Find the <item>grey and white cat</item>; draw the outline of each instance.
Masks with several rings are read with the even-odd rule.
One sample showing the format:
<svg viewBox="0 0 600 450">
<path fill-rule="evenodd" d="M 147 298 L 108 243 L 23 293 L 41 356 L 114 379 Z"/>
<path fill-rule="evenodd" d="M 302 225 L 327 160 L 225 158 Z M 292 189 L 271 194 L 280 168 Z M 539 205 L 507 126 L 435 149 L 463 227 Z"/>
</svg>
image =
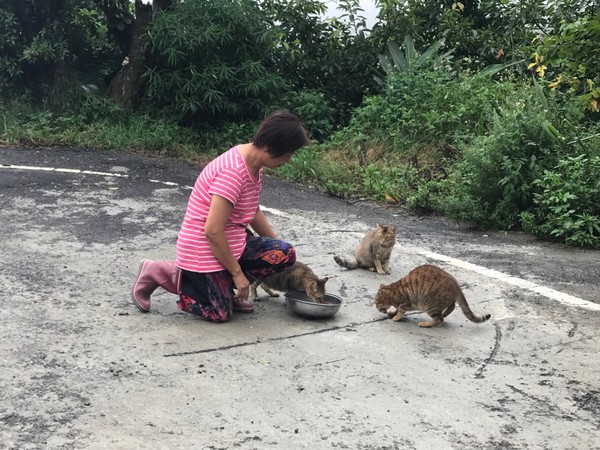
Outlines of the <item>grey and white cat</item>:
<svg viewBox="0 0 600 450">
<path fill-rule="evenodd" d="M 320 278 L 306 265 L 297 260 L 292 266 L 279 273 L 262 280 L 254 282 L 251 286 L 251 293 L 254 300 L 258 299 L 257 288 L 259 285 L 269 296 L 276 297 L 280 295 L 276 291 L 286 292 L 293 291 L 304 291 L 310 298 L 319 303 L 323 303 L 326 294 L 325 285 L 329 277 Z"/>
</svg>

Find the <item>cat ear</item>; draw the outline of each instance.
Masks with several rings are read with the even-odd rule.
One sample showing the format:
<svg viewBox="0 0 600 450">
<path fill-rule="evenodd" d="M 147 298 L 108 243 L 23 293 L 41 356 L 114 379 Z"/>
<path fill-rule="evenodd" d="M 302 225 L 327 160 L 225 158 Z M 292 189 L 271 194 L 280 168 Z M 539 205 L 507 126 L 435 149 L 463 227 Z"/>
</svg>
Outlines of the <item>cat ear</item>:
<svg viewBox="0 0 600 450">
<path fill-rule="evenodd" d="M 329 277 L 322 277 L 324 278 L 320 279 L 320 281 L 323 285 L 324 284 L 328 281 Z"/>
</svg>

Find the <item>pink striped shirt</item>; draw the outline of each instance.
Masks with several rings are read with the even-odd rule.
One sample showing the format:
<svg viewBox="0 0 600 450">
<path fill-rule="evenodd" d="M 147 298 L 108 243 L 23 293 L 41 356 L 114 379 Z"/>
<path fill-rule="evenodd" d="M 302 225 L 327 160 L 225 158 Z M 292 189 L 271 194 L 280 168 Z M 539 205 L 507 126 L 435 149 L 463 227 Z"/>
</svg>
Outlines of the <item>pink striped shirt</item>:
<svg viewBox="0 0 600 450">
<path fill-rule="evenodd" d="M 246 235 L 246 228 L 254 218 L 258 207 L 262 182 L 262 168 L 257 179 L 251 174 L 244 160 L 237 147 L 233 147 L 210 162 L 201 172 L 196 181 L 188 202 L 187 208 L 177 240 L 176 253 L 176 265 L 180 268 L 191 271 L 202 273 L 214 272 L 224 270 L 224 266 L 214 256 L 204 232 L 212 195 L 218 195 L 230 201 L 234 206 L 225 228 L 225 234 L 231 250 L 235 258 L 239 259 L 245 249 Z"/>
</svg>

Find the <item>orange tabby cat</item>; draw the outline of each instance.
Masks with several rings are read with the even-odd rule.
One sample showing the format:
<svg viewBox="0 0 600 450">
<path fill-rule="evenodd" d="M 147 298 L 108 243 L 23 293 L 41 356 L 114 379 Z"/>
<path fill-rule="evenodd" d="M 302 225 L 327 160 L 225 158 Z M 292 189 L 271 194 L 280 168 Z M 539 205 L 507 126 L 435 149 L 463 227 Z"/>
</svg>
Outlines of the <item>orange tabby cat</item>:
<svg viewBox="0 0 600 450">
<path fill-rule="evenodd" d="M 292 266 L 279 273 L 269 277 L 263 280 L 254 282 L 251 286 L 252 297 L 256 300 L 258 298 L 257 289 L 259 285 L 272 297 L 277 297 L 278 293 L 273 291 L 280 291 L 284 292 L 295 291 L 304 291 L 310 298 L 319 303 L 323 303 L 326 294 L 325 287 L 328 277 L 318 278 L 310 268 L 297 260 Z"/>
<path fill-rule="evenodd" d="M 381 285 L 376 295 L 375 305 L 380 312 L 388 314 L 395 321 L 399 321 L 407 311 L 418 310 L 427 313 L 433 320 L 418 323 L 422 327 L 433 327 L 443 322 L 445 318 L 453 311 L 457 303 L 467 318 L 472 321 L 478 323 L 484 322 L 490 318 L 490 313 L 482 316 L 476 316 L 471 310 L 456 279 L 450 274 L 441 268 L 431 265 L 423 265 L 414 269 L 398 281 L 389 285 Z M 396 308 L 392 313 L 391 307 Z"/>
<path fill-rule="evenodd" d="M 389 264 L 391 253 L 396 241 L 396 225 L 384 225 L 378 224 L 376 228 L 367 233 L 355 250 L 355 256 L 353 260 L 342 258 L 338 256 L 333 256 L 336 263 L 343 267 L 350 269 L 362 268 L 374 271 L 381 275 L 390 274 Z"/>
</svg>

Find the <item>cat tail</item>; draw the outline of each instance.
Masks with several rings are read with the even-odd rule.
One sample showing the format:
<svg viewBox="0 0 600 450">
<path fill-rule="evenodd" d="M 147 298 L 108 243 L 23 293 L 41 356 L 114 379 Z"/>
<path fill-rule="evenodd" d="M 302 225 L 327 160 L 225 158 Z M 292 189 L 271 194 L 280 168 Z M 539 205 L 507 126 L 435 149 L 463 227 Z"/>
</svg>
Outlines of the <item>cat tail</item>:
<svg viewBox="0 0 600 450">
<path fill-rule="evenodd" d="M 458 304 L 465 316 L 471 321 L 477 323 L 481 323 L 487 321 L 491 316 L 490 314 L 486 314 L 479 316 L 475 315 L 469 306 L 462 292 L 457 300 Z"/>
<path fill-rule="evenodd" d="M 338 256 L 334 256 L 334 259 L 337 264 L 350 270 L 359 268 L 358 260 L 354 260 L 352 261 Z"/>
</svg>

